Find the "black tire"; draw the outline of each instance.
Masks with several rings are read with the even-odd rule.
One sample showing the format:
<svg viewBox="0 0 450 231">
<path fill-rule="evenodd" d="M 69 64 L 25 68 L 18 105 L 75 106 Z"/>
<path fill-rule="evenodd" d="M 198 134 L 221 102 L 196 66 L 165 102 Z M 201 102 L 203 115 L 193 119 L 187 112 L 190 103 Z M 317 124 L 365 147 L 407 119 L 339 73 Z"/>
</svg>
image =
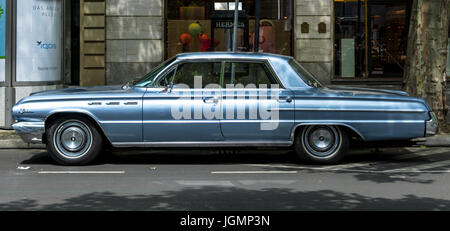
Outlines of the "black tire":
<svg viewBox="0 0 450 231">
<path fill-rule="evenodd" d="M 339 127 L 335 126 L 318 125 L 316 126 L 308 126 L 303 128 L 297 135 L 295 139 L 295 150 L 298 158 L 303 162 L 319 164 L 335 164 L 342 160 L 349 145 L 349 140 L 347 135 Z"/>
<path fill-rule="evenodd" d="M 87 165 L 95 161 L 101 152 L 103 145 L 103 137 L 90 120 L 80 116 L 72 116 L 70 117 L 65 117 L 57 119 L 50 125 L 46 133 L 47 137 L 47 150 L 49 151 L 50 155 L 58 164 L 72 166 L 76 166 Z"/>
</svg>

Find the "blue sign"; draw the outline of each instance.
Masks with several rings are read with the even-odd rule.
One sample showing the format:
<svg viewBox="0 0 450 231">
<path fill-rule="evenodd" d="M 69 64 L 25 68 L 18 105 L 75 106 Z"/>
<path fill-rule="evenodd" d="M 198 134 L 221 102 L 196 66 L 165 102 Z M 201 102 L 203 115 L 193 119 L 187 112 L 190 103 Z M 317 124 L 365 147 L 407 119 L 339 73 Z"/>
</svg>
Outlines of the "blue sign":
<svg viewBox="0 0 450 231">
<path fill-rule="evenodd" d="M 6 40 L 6 0 L 0 0 L 0 59 L 5 59 L 6 53 L 5 54 Z"/>
</svg>

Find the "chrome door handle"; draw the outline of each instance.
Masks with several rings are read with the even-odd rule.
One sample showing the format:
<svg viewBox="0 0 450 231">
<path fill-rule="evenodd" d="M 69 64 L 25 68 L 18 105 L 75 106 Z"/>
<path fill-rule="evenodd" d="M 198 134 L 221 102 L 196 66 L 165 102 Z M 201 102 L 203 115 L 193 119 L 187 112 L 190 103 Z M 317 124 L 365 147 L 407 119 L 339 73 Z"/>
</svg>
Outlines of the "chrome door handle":
<svg viewBox="0 0 450 231">
<path fill-rule="evenodd" d="M 219 101 L 220 100 L 216 97 L 203 97 L 203 102 L 209 104 L 217 104 Z"/>
<path fill-rule="evenodd" d="M 281 102 L 279 103 L 284 102 L 291 103 L 293 102 L 293 98 L 291 97 L 282 96 L 278 98 L 278 102 Z"/>
</svg>

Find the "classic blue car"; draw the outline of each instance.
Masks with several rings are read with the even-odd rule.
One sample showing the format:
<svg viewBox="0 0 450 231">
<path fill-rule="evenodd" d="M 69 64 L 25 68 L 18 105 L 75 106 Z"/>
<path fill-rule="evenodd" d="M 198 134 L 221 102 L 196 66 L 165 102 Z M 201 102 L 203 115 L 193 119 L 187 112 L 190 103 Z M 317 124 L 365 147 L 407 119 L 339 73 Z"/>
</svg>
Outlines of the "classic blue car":
<svg viewBox="0 0 450 231">
<path fill-rule="evenodd" d="M 435 115 L 423 99 L 410 97 L 404 92 L 399 91 L 352 88 L 326 88 L 292 57 L 255 53 L 225 53 L 219 52 L 182 54 L 168 60 L 140 79 L 122 86 L 109 86 L 55 90 L 36 93 L 23 99 L 14 106 L 13 113 L 16 122 L 13 126 L 26 143 L 45 143 L 51 156 L 59 163 L 66 165 L 84 165 L 92 162 L 100 154 L 104 144 L 109 144 L 113 147 L 146 147 L 293 147 L 301 160 L 325 164 L 337 163 L 344 155 L 352 137 L 364 141 L 406 140 L 434 135 L 438 131 Z"/>
</svg>

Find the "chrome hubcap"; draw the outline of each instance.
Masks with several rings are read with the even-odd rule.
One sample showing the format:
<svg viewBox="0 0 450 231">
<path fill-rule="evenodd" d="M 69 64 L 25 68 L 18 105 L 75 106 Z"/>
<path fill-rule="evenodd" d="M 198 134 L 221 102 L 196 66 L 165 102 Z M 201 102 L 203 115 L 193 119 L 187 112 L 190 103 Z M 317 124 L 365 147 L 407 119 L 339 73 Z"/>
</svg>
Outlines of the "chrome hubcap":
<svg viewBox="0 0 450 231">
<path fill-rule="evenodd" d="M 78 151 L 83 148 L 86 142 L 86 138 L 87 136 L 85 132 L 81 129 L 77 127 L 70 127 L 66 129 L 62 133 L 61 137 L 62 141 L 62 145 L 68 150 L 72 152 L 74 152 Z"/>
<path fill-rule="evenodd" d="M 331 126 L 311 126 L 306 129 L 303 137 L 304 141 L 305 147 L 312 155 L 323 158 L 326 158 L 334 154 L 339 147 L 340 143 L 340 136 L 338 131 L 335 127 Z"/>
<path fill-rule="evenodd" d="M 79 121 L 67 121 L 59 126 L 56 131 L 55 138 L 55 145 L 61 154 L 68 158 L 78 158 L 86 154 L 90 147 L 92 143 L 92 135 L 90 129 L 83 123 Z"/>
<path fill-rule="evenodd" d="M 334 137 L 332 133 L 329 129 L 323 128 L 319 128 L 311 133 L 310 138 L 311 143 L 315 149 L 319 150 L 320 151 L 324 151 L 328 149 L 333 145 L 334 141 Z"/>
</svg>

